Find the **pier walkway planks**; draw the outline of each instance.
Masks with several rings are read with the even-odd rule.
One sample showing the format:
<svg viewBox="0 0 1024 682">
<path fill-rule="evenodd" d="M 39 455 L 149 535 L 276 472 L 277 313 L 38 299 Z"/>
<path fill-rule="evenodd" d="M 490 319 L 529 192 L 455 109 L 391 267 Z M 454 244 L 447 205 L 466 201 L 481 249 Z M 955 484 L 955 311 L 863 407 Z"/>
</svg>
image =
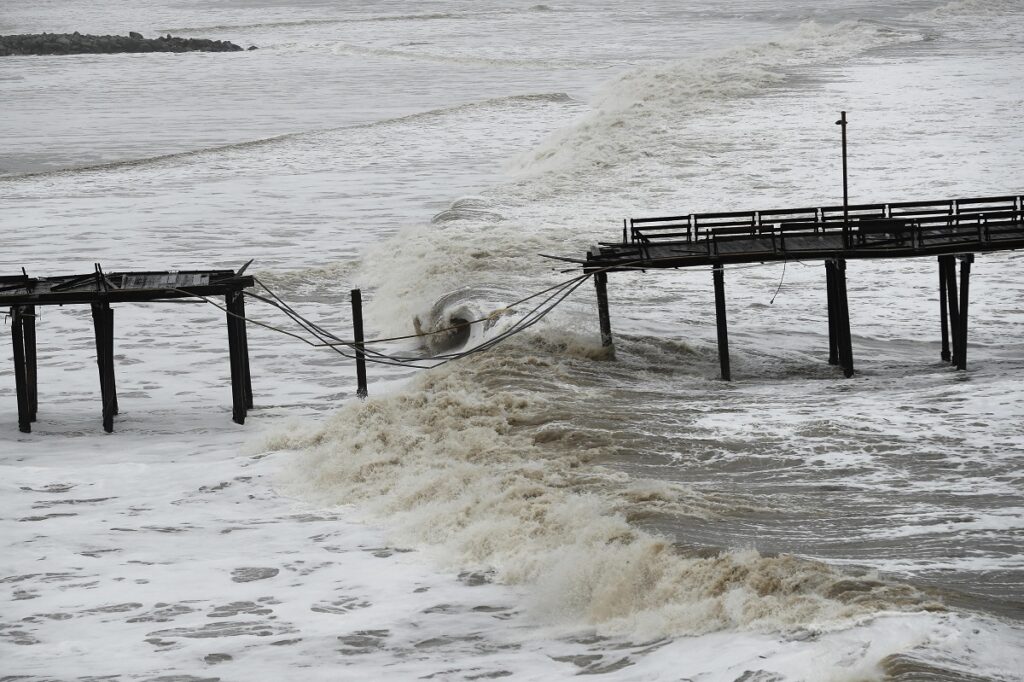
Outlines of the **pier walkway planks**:
<svg viewBox="0 0 1024 682">
<path fill-rule="evenodd" d="M 30 433 L 37 411 L 36 311 L 38 307 L 58 305 L 90 305 L 92 309 L 102 401 L 103 427 L 108 432 L 113 431 L 113 416 L 118 413 L 113 351 L 114 313 L 112 303 L 155 302 L 186 298 L 224 296 L 226 303 L 233 400 L 233 421 L 243 425 L 248 409 L 253 408 L 243 293 L 244 289 L 254 286 L 254 278 L 243 274 L 248 264 L 238 271 L 226 270 L 152 271 L 106 273 L 96 264 L 92 274 L 30 277 L 25 273 L 15 276 L 0 276 L 0 307 L 9 307 L 14 349 L 14 364 L 20 431 Z"/>
<path fill-rule="evenodd" d="M 724 288 L 724 267 L 731 264 L 796 260 L 825 260 L 829 322 L 829 363 L 841 366 L 848 377 L 854 374 L 846 293 L 846 259 L 938 257 L 943 358 L 964 370 L 966 366 L 967 320 L 970 269 L 976 253 L 1024 249 L 1024 197 L 1019 195 L 874 204 L 706 213 L 624 220 L 621 241 L 601 243 L 590 249 L 585 259 L 569 259 L 595 275 L 603 345 L 612 347 L 606 288 L 609 272 L 712 266 L 716 298 L 716 313 L 722 379 L 730 379 Z M 961 262 L 959 287 L 954 266 L 957 257 Z"/>
</svg>

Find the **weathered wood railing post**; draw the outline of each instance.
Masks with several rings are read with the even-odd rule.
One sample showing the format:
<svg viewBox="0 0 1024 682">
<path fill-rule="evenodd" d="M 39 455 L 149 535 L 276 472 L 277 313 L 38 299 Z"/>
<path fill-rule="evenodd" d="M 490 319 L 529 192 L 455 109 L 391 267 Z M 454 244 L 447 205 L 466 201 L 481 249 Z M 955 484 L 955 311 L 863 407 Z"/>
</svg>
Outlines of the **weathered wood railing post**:
<svg viewBox="0 0 1024 682">
<path fill-rule="evenodd" d="M 714 283 L 717 331 L 717 340 L 720 362 L 721 378 L 725 381 L 731 381 L 731 375 L 729 351 L 724 284 L 724 267 L 720 264 L 715 264 L 713 268 L 713 279 Z"/>
<path fill-rule="evenodd" d="M 950 352 L 948 318 L 946 269 L 948 266 L 948 257 L 944 256 L 938 256 L 939 280 L 939 291 L 940 313 L 941 335 L 941 359 L 946 362 L 950 361 L 951 356 Z"/>
<path fill-rule="evenodd" d="M 971 269 L 975 254 L 962 254 L 960 258 L 960 297 L 958 345 L 959 349 L 957 356 L 957 370 L 966 370 L 968 325 L 969 284 Z"/>
<path fill-rule="evenodd" d="M 594 280 L 596 292 L 599 317 L 600 332 L 602 347 L 606 348 L 610 358 L 615 358 L 614 346 L 610 322 L 610 318 L 607 293 L 607 273 L 602 271 L 594 273 Z"/>
<path fill-rule="evenodd" d="M 364 336 L 362 312 L 361 289 L 352 289 L 351 294 L 356 361 L 357 379 L 357 396 L 364 400 L 368 395 L 364 345 Z"/>
</svg>

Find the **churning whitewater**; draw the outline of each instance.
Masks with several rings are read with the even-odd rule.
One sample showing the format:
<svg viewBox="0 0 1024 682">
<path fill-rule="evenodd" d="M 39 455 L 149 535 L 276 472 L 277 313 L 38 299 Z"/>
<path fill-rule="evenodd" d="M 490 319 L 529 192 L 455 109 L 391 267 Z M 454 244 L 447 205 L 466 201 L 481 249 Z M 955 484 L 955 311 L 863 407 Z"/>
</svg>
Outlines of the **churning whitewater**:
<svg viewBox="0 0 1024 682">
<path fill-rule="evenodd" d="M 838 203 L 842 195 L 836 114 L 849 112 L 851 199 L 867 202 L 1021 193 L 1024 52 L 1018 38 L 1024 7 L 1012 1 L 755 2 L 504 4 L 441 0 L 425 4 L 230 0 L 52 3 L 9 2 L 0 13 L 0 32 L 169 33 L 258 45 L 247 53 L 2 58 L 1 274 L 112 270 L 250 266 L 260 279 L 307 317 L 347 339 L 349 289 L 362 289 L 369 338 L 429 334 L 370 348 L 416 358 L 485 348 L 430 370 L 370 364 L 370 398 L 359 401 L 349 359 L 249 324 L 255 406 L 245 427 L 231 425 L 222 313 L 210 306 L 118 306 L 115 354 L 121 413 L 110 437 L 98 428 L 91 324 L 81 310 L 47 309 L 40 318 L 40 415 L 31 435 L 18 434 L 9 356 L 2 369 L 0 521 L 0 680 L 551 679 L 593 674 L 617 680 L 1019 680 L 1024 669 L 1024 308 L 1024 269 L 1017 253 L 980 254 L 974 266 L 968 372 L 940 363 L 935 259 L 849 262 L 848 286 L 857 374 L 847 381 L 828 362 L 828 330 L 821 262 L 727 267 L 733 382 L 719 381 L 710 273 L 704 270 L 614 273 L 609 277 L 615 357 L 601 346 L 589 280 L 531 326 L 501 342 L 543 299 L 520 300 L 579 274 L 537 254 L 582 257 L 593 244 L 618 238 L 622 217 Z M 250 319 L 284 328 L 290 321 L 252 299 Z M 431 334 L 476 319 L 469 332 Z"/>
</svg>

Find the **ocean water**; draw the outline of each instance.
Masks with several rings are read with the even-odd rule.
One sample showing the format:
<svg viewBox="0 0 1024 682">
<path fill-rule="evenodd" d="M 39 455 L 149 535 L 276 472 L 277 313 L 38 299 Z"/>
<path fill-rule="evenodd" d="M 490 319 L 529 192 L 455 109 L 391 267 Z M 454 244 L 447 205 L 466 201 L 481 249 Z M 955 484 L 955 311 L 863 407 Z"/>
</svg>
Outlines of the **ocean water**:
<svg viewBox="0 0 1024 682">
<path fill-rule="evenodd" d="M 371 364 L 370 400 L 357 400 L 350 361 L 250 324 L 255 405 L 244 428 L 232 423 L 223 312 L 204 304 L 118 305 L 115 354 L 121 411 L 112 435 L 102 434 L 88 311 L 44 308 L 39 319 L 40 411 L 31 436 L 18 433 L 9 349 L 0 370 L 0 680 L 561 679 L 584 674 L 619 680 L 1024 680 L 1024 307 L 1024 278 L 1017 253 L 979 255 L 973 270 L 968 372 L 940 363 L 935 260 L 848 262 L 848 283 L 857 376 L 847 381 L 828 363 L 823 269 L 813 261 L 726 269 L 734 382 L 719 382 L 709 271 L 614 273 L 609 289 L 616 359 L 600 348 L 592 287 L 586 282 L 538 324 L 495 347 L 431 370 Z M 619 3 L 337 2 L 290 0 L 144 0 L 136 3 L 11 0 L 0 7 L 0 32 L 174 33 L 259 46 L 255 52 L 4 58 L 0 71 L 0 272 L 45 274 L 106 269 L 236 267 L 253 257 L 252 272 L 305 315 L 346 337 L 349 289 L 362 288 L 369 337 L 401 335 L 489 316 L 461 347 L 484 344 L 530 311 L 517 300 L 574 276 L 542 253 L 580 258 L 596 241 L 617 239 L 622 217 L 836 203 L 841 197 L 837 112 L 849 112 L 851 200 L 869 202 L 1021 193 L 1024 5 L 1015 0 Z M 385 351 L 423 357 L 450 347 L 384 343 Z M 278 327 L 288 319 L 253 300 L 248 315 Z"/>
</svg>

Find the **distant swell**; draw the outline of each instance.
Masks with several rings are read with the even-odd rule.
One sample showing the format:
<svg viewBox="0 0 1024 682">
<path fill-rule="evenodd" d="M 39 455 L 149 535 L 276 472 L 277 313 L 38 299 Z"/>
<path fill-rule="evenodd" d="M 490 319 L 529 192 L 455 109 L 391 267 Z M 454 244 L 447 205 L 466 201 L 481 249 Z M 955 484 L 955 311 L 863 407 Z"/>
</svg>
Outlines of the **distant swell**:
<svg viewBox="0 0 1024 682">
<path fill-rule="evenodd" d="M 436 53 L 430 52 L 401 50 L 385 48 L 375 48 L 345 43 L 336 45 L 332 49 L 335 54 L 346 55 L 368 56 L 469 65 L 549 69 L 554 68 L 593 67 L 603 65 L 585 61 L 566 59 L 553 60 L 539 59 L 524 59 Z"/>
<path fill-rule="evenodd" d="M 39 177 L 57 176 L 76 173 L 99 172 L 122 169 L 224 154 L 263 147 L 344 130 L 354 130 L 379 126 L 399 124 L 481 108 L 496 107 L 519 104 L 572 102 L 572 98 L 564 93 L 539 93 L 498 97 L 454 106 L 414 113 L 404 116 L 361 124 L 284 134 L 265 138 L 133 159 L 121 160 L 41 171 L 6 174 L 0 173 L 0 183 Z"/>
<path fill-rule="evenodd" d="M 224 24 L 196 27 L 184 27 L 161 29 L 162 32 L 192 33 L 208 31 L 243 30 L 333 25 L 337 24 L 416 21 L 459 20 L 489 14 L 501 15 L 506 14 L 517 14 L 525 12 L 549 12 L 554 11 L 550 6 L 538 4 L 524 10 L 513 9 L 472 13 L 464 12 L 448 12 L 409 14 L 386 15 L 359 17 L 295 20 L 239 24 Z"/>
</svg>

